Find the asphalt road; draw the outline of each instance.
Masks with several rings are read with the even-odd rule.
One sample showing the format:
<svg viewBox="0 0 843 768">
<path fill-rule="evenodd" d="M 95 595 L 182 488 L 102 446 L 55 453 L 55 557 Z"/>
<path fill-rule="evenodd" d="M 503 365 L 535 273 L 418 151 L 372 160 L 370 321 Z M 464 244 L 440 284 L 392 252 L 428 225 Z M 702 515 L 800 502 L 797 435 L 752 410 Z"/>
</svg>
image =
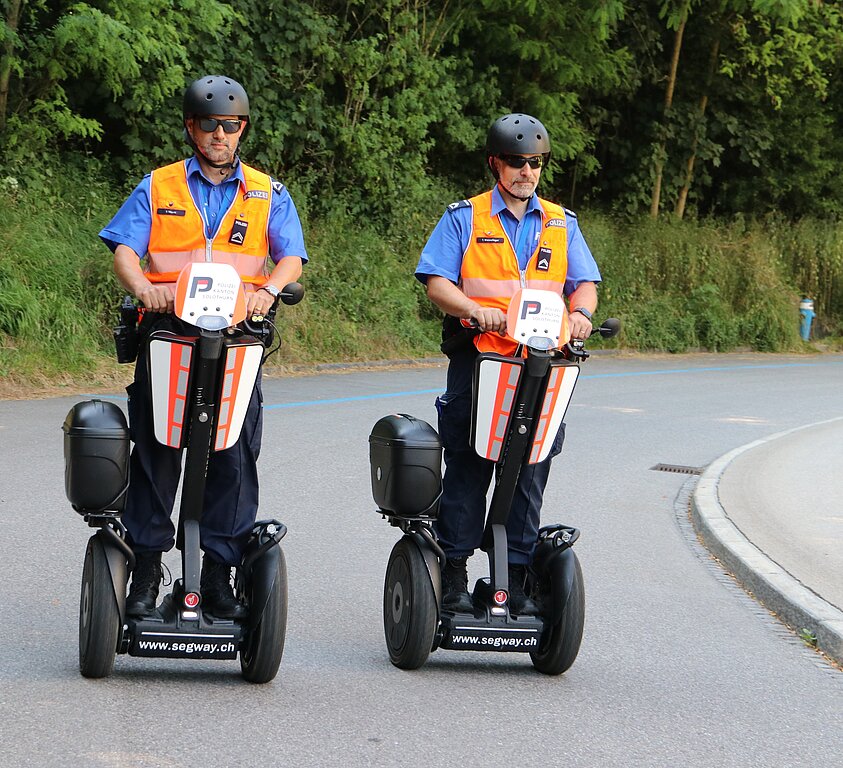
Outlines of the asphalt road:
<svg viewBox="0 0 843 768">
<path fill-rule="evenodd" d="M 265 438 L 261 462 L 263 513 L 285 521 L 290 598 L 286 649 L 279 675 L 271 685 L 253 686 L 241 681 L 238 662 L 183 662 L 119 656 L 110 679 L 83 680 L 77 667 L 77 617 L 82 561 L 89 530 L 64 500 L 61 422 L 77 398 L 0 402 L 0 762 L 4 766 L 142 767 L 233 766 L 471 766 L 541 764 L 568 766 L 839 766 L 843 752 L 843 674 L 793 635 L 734 584 L 700 546 L 687 520 L 687 501 L 695 476 L 651 470 L 657 463 L 702 467 L 732 449 L 776 432 L 842 415 L 843 357 L 725 355 L 654 357 L 595 356 L 586 364 L 568 413 L 568 437 L 547 491 L 543 522 L 567 522 L 583 529 L 577 548 L 585 573 L 587 617 L 581 654 L 566 675 L 552 679 L 534 671 L 527 655 L 438 651 L 416 672 L 400 671 L 389 664 L 382 632 L 381 605 L 384 568 L 398 533 L 376 514 L 369 485 L 367 436 L 376 419 L 389 412 L 407 412 L 434 422 L 433 398 L 444 382 L 444 367 L 335 374 L 265 381 Z M 471 561 L 472 576 L 481 575 L 484 557 Z"/>
</svg>

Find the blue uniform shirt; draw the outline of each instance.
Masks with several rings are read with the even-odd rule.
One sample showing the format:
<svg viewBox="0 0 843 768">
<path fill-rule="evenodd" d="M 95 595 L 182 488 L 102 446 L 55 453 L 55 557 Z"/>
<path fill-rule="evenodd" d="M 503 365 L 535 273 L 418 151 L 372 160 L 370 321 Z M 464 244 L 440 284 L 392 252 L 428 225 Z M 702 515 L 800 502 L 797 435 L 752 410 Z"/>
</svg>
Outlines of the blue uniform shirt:
<svg viewBox="0 0 843 768">
<path fill-rule="evenodd" d="M 445 213 L 436 226 L 422 252 L 415 274 L 420 281 L 426 283 L 428 275 L 439 275 L 458 285 L 463 256 L 470 243 L 472 232 L 473 209 L 469 204 L 453 208 Z M 527 211 L 520 222 L 507 208 L 496 184 L 492 192 L 491 215 L 499 215 L 505 231 L 516 253 L 520 270 L 524 270 L 537 247 L 541 233 L 543 208 L 536 194 L 528 202 Z M 601 282 L 600 272 L 580 230 L 576 217 L 569 212 L 566 216 L 568 241 L 567 272 L 564 293 L 569 296 L 582 282 Z"/>
<path fill-rule="evenodd" d="M 147 253 L 152 223 L 150 198 L 151 188 L 151 174 L 146 174 L 106 227 L 98 235 L 113 252 L 119 244 L 127 245 L 142 257 Z M 191 156 L 186 162 L 188 184 L 192 198 L 205 221 L 206 237 L 213 237 L 239 189 L 246 181 L 239 162 L 231 177 L 214 186 L 205 176 L 196 158 Z M 301 224 L 296 208 L 286 187 L 273 180 L 273 187 L 268 225 L 268 236 L 271 258 L 276 264 L 283 256 L 299 256 L 306 262 L 307 258 Z"/>
</svg>

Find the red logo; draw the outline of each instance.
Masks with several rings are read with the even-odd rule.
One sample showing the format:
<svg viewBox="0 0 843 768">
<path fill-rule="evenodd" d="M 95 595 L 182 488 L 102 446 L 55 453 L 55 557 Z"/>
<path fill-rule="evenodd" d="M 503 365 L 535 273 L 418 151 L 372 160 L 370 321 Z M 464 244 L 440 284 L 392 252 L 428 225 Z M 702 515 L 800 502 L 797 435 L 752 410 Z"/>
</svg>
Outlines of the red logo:
<svg viewBox="0 0 843 768">
<path fill-rule="evenodd" d="M 497 605 L 504 605 L 507 600 L 507 594 L 505 590 L 499 590 L 495 592 L 493 599 Z"/>
<path fill-rule="evenodd" d="M 184 597 L 184 605 L 188 608 L 194 608 L 198 606 L 200 598 L 196 593 L 190 592 L 192 593 L 187 593 Z"/>
</svg>

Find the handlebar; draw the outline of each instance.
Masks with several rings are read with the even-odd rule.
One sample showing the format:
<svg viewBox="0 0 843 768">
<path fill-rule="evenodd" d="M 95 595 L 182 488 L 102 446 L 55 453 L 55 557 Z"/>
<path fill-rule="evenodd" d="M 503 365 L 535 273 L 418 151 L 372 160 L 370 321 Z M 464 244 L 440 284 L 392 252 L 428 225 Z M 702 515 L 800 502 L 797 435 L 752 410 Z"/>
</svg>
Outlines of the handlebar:
<svg viewBox="0 0 843 768">
<path fill-rule="evenodd" d="M 442 342 L 440 346 L 442 353 L 449 357 L 454 354 L 467 348 L 475 337 L 482 332 L 477 326 L 476 320 L 470 320 L 471 327 L 467 327 Z M 607 318 L 600 326 L 592 329 L 592 334 L 597 333 L 603 338 L 612 338 L 620 332 L 621 323 L 618 318 Z M 584 359 L 588 357 L 588 353 L 584 349 L 585 339 L 571 340 L 563 346 L 563 355 L 572 359 Z"/>
</svg>

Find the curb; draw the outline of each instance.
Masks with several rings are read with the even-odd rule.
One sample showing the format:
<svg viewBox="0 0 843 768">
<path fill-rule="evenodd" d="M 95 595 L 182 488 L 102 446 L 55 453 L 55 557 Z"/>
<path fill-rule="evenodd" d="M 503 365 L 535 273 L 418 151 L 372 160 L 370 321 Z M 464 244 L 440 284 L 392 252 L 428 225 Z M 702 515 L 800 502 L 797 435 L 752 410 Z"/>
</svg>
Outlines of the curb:
<svg viewBox="0 0 843 768">
<path fill-rule="evenodd" d="M 816 637 L 816 647 L 837 663 L 843 665 L 843 612 L 804 585 L 760 550 L 734 525 L 720 501 L 718 490 L 721 477 L 732 462 L 745 452 L 798 431 L 843 420 L 839 417 L 778 433 L 735 449 L 712 462 L 704 472 L 691 495 L 691 515 L 695 528 L 709 550 L 755 598 L 799 633 L 806 631 Z"/>
</svg>

